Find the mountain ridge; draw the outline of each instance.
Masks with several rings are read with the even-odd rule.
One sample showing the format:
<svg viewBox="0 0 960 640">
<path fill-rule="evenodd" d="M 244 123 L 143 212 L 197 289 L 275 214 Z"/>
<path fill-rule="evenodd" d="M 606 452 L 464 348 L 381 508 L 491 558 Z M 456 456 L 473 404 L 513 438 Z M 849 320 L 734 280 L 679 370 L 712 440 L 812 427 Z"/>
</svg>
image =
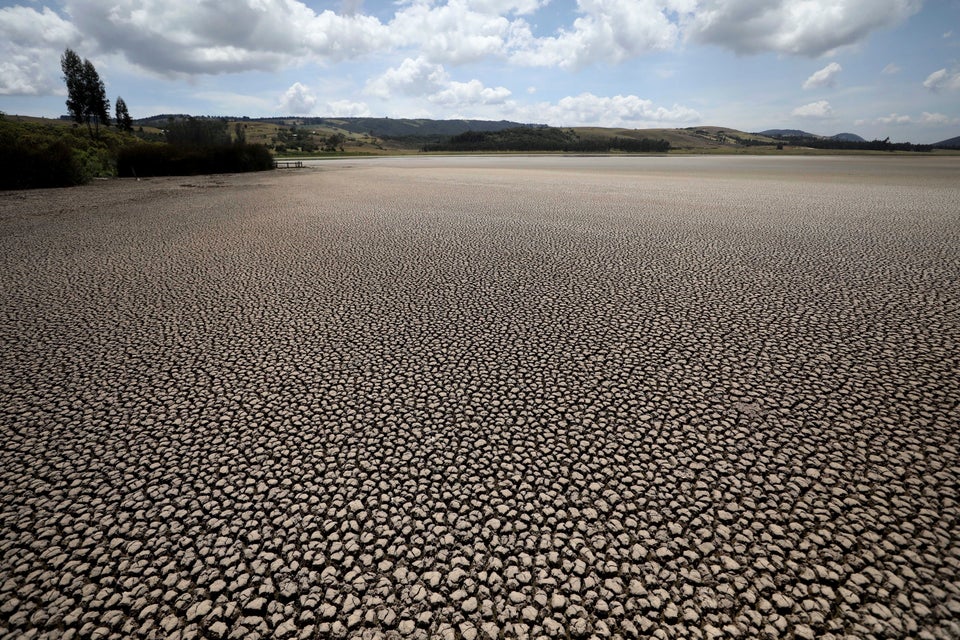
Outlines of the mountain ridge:
<svg viewBox="0 0 960 640">
<path fill-rule="evenodd" d="M 820 135 L 797 129 L 769 129 L 764 131 L 758 132 L 758 135 L 763 135 L 778 138 L 805 138 L 828 139 L 849 142 L 867 142 L 867 140 L 856 134 L 847 132 L 840 133 L 829 136 Z"/>
</svg>

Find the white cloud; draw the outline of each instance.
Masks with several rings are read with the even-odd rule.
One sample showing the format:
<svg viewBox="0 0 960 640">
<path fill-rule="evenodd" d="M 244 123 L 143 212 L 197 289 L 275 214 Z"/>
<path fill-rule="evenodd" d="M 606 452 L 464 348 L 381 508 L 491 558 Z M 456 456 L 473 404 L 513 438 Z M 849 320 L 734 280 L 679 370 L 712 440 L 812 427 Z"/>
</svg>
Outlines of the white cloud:
<svg viewBox="0 0 960 640">
<path fill-rule="evenodd" d="M 960 72 L 956 71 L 948 71 L 945 67 L 930 74 L 923 83 L 923 86 L 931 91 L 950 90 L 960 90 Z"/>
<path fill-rule="evenodd" d="M 347 100 L 339 100 L 327 102 L 327 114 L 336 117 L 370 117 L 372 114 L 367 104 L 363 102 L 355 102 Z"/>
<path fill-rule="evenodd" d="M 960 119 L 956 118 L 952 118 L 944 114 L 938 113 L 923 112 L 919 120 L 920 123 L 926 125 L 941 125 L 956 124 L 960 123 Z"/>
<path fill-rule="evenodd" d="M 804 118 L 812 118 L 817 119 L 828 118 L 832 116 L 832 109 L 828 101 L 822 100 L 797 107 L 792 112 L 793 116 Z"/>
<path fill-rule="evenodd" d="M 425 97 L 432 103 L 448 107 L 459 108 L 482 105 L 494 105 L 503 104 L 511 94 L 510 90 L 502 86 L 493 88 L 487 87 L 479 80 L 475 79 L 463 82 L 452 80 L 443 65 L 430 62 L 421 56 L 416 59 L 407 58 L 397 67 L 392 68 L 368 82 L 365 90 L 367 94 L 388 100 L 402 96 Z"/>
<path fill-rule="evenodd" d="M 0 95 L 41 95 L 54 93 L 62 88 L 59 75 L 59 57 L 67 46 L 75 46 L 81 39 L 80 33 L 72 24 L 46 6 L 40 11 L 22 6 L 0 7 L 0 89 Z"/>
<path fill-rule="evenodd" d="M 573 23 L 571 30 L 563 29 L 556 36 L 536 39 L 529 37 L 512 55 L 513 61 L 530 66 L 557 66 L 563 68 L 578 68 L 597 62 L 620 62 L 653 51 L 671 49 L 679 36 L 679 27 L 667 16 L 663 0 L 578 0 L 578 9 L 581 15 Z"/>
<path fill-rule="evenodd" d="M 118 0 L 108 3 L 97 0 L 66 0 L 65 6 L 74 23 L 83 33 L 96 40 L 103 50 L 120 52 L 133 63 L 161 74 L 211 74 L 252 70 L 272 70 L 292 64 L 305 55 L 325 60 L 340 60 L 367 53 L 377 48 L 387 35 L 386 27 L 373 17 L 360 15 L 340 15 L 328 10 L 318 14 L 297 0 L 238 0 L 227 7 L 218 3 L 187 0 Z"/>
<path fill-rule="evenodd" d="M 497 104 L 503 104 L 512 93 L 504 87 L 489 88 L 484 86 L 479 80 L 474 79 L 467 82 L 450 82 L 446 88 L 430 96 L 428 100 L 439 104 L 451 106 L 488 105 Z"/>
<path fill-rule="evenodd" d="M 421 55 L 434 62 L 457 64 L 475 61 L 488 56 L 497 56 L 503 53 L 515 27 L 515 23 L 495 13 L 474 11 L 471 4 L 464 0 L 449 0 L 444 4 L 434 4 L 423 2 L 415 2 L 400 10 L 389 24 L 390 38 L 396 45 L 415 48 L 420 51 Z"/>
<path fill-rule="evenodd" d="M 306 61 L 324 63 L 355 59 L 377 53 L 443 65 L 459 65 L 493 58 L 523 65 L 578 69 L 594 64 L 617 64 L 651 52 L 674 49 L 680 39 L 715 44 L 740 53 L 773 52 L 813 56 L 862 40 L 874 30 L 898 23 L 917 10 L 922 0 L 613 0 L 576 0 L 576 18 L 547 37 L 535 37 L 529 24 L 551 0 L 403 0 L 393 4 L 393 16 L 385 22 L 364 12 L 363 0 L 340 0 L 340 13 L 330 10 L 316 11 L 301 0 L 236 0 L 226 5 L 208 0 L 62 0 L 63 16 L 48 8 L 10 7 L 0 8 L 0 58 L 3 62 L 0 93 L 49 93 L 56 65 L 37 63 L 72 43 L 84 42 L 86 54 L 113 54 L 140 69 L 167 76 L 215 74 L 290 68 Z"/>
<path fill-rule="evenodd" d="M 430 62 L 421 56 L 415 59 L 407 58 L 397 67 L 389 69 L 381 75 L 370 80 L 366 85 L 365 92 L 371 95 L 388 99 L 398 94 L 405 95 L 421 96 L 440 91 L 449 81 L 449 76 L 442 65 Z"/>
<path fill-rule="evenodd" d="M 901 71 L 901 67 L 894 63 L 888 63 L 883 69 L 881 73 L 885 75 L 895 75 Z"/>
<path fill-rule="evenodd" d="M 924 112 L 918 117 L 903 114 L 893 113 L 886 116 L 878 117 L 875 121 L 876 124 L 887 125 L 906 125 L 915 124 L 927 126 L 955 125 L 960 124 L 960 118 L 951 117 L 940 113 Z"/>
<path fill-rule="evenodd" d="M 816 57 L 861 41 L 875 30 L 898 24 L 920 9 L 923 0 L 781 0 L 774 2 L 767 0 L 699 0 L 695 11 L 686 15 L 683 22 L 687 37 L 696 42 L 719 45 L 741 54 L 752 54 L 770 52 Z"/>
<path fill-rule="evenodd" d="M 576 96 L 565 97 L 554 103 L 541 103 L 528 108 L 522 113 L 527 121 L 540 122 L 557 126 L 593 125 L 610 126 L 627 126 L 632 127 L 673 125 L 698 121 L 702 116 L 696 111 L 676 104 L 672 108 L 658 107 L 649 100 L 641 98 L 635 95 L 597 96 L 591 93 L 583 93 Z"/>
<path fill-rule="evenodd" d="M 835 79 L 838 73 L 842 71 L 842 66 L 835 62 L 828 63 L 828 65 L 812 74 L 803 84 L 803 89 L 807 90 L 820 87 L 831 87 L 835 85 Z"/>
<path fill-rule="evenodd" d="M 541 7 L 549 4 L 549 0 L 471 0 L 470 5 L 471 9 L 475 10 L 481 13 L 494 14 L 501 15 L 511 13 L 518 15 L 523 15 L 532 13 Z"/>
<path fill-rule="evenodd" d="M 911 123 L 914 120 L 908 115 L 903 115 L 895 113 L 892 113 L 887 116 L 877 118 L 877 122 L 880 124 L 893 125 L 902 125 Z"/>
<path fill-rule="evenodd" d="M 291 87 L 289 87 L 280 100 L 280 106 L 283 111 L 284 115 L 306 115 L 312 112 L 317 103 L 317 98 L 308 87 L 296 81 Z"/>
</svg>

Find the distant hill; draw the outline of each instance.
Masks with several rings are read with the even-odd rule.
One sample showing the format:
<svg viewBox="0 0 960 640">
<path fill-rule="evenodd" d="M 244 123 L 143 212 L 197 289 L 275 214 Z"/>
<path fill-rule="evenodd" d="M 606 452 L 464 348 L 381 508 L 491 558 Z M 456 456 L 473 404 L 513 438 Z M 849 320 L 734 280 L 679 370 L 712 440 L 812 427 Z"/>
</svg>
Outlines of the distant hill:
<svg viewBox="0 0 960 640">
<path fill-rule="evenodd" d="M 856 134 L 850 133 L 840 133 L 829 137 L 834 140 L 850 142 L 866 142 L 866 140 L 860 136 Z"/>
<path fill-rule="evenodd" d="M 802 137 L 809 138 L 822 137 L 811 133 L 800 130 L 792 129 L 770 129 L 757 133 L 760 135 L 782 138 L 787 137 Z"/>
<path fill-rule="evenodd" d="M 952 138 L 931 145 L 936 148 L 943 148 L 956 149 L 960 148 L 960 136 Z"/>
<path fill-rule="evenodd" d="M 779 138 L 803 138 L 828 139 L 846 142 L 866 142 L 865 139 L 856 134 L 846 132 L 837 134 L 832 136 L 826 136 L 815 134 L 801 130 L 791 129 L 771 129 L 759 133 L 758 135 L 762 135 Z"/>
<path fill-rule="evenodd" d="M 357 117 L 292 117 L 288 118 L 264 118 L 256 120 L 277 124 L 290 124 L 329 127 L 355 133 L 370 134 L 381 137 L 425 137 L 458 135 L 468 131 L 493 132 L 514 128 L 540 126 L 503 120 L 497 121 L 457 119 L 451 120 Z"/>
<path fill-rule="evenodd" d="M 380 137 L 422 137 L 453 136 L 469 131 L 492 132 L 513 128 L 535 126 L 543 126 L 503 120 L 497 121 L 459 119 L 445 120 L 396 118 L 353 117 L 302 117 L 294 116 L 255 118 L 235 116 L 225 116 L 221 118 L 232 121 L 258 122 L 284 126 L 300 126 L 323 127 L 359 134 L 369 134 Z M 216 117 L 221 116 L 190 116 L 186 114 L 159 114 L 134 120 L 135 125 L 162 127 L 171 119 L 179 120 L 191 117 L 199 118 Z"/>
</svg>

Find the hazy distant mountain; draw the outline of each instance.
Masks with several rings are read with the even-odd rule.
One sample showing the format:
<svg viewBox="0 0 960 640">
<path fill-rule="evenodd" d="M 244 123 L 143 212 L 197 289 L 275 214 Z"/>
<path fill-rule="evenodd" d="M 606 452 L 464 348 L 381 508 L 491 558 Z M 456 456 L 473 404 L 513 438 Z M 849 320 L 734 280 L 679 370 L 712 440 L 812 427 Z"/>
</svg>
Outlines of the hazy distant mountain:
<svg viewBox="0 0 960 640">
<path fill-rule="evenodd" d="M 401 137 L 410 136 L 453 136 L 469 131 L 492 132 L 519 127 L 540 126 L 517 122 L 457 119 L 444 120 L 396 118 L 352 117 L 292 117 L 290 118 L 258 118 L 257 120 L 281 124 L 294 123 L 337 128 L 354 133 L 370 133 L 377 136 Z"/>
<path fill-rule="evenodd" d="M 458 135 L 467 131 L 493 132 L 517 127 L 542 126 L 519 122 L 457 119 L 445 120 L 398 118 L 350 117 L 319 117 L 295 116 L 255 118 L 232 116 L 224 119 L 232 120 L 255 121 L 286 125 L 306 125 L 335 128 L 353 133 L 371 134 L 383 137 L 422 137 Z M 192 117 L 186 114 L 160 114 L 133 121 L 138 125 L 164 127 L 170 119 L 180 120 Z M 206 118 L 212 116 L 192 116 L 199 118 Z"/>
<path fill-rule="evenodd" d="M 800 130 L 792 129 L 772 129 L 759 132 L 759 135 L 763 135 L 773 137 L 821 137 L 814 134 Z"/>
<path fill-rule="evenodd" d="M 824 138 L 847 142 L 866 142 L 865 139 L 856 134 L 850 133 L 841 133 L 831 136 L 824 136 L 800 130 L 792 129 L 770 129 L 759 133 L 759 135 L 781 138 Z"/>
<path fill-rule="evenodd" d="M 831 139 L 842 141 L 853 142 L 866 142 L 865 139 L 856 134 L 850 133 L 840 133 L 835 135 L 831 136 Z"/>
<path fill-rule="evenodd" d="M 960 149 L 960 136 L 952 138 L 931 145 L 936 148 L 943 148 Z"/>
</svg>

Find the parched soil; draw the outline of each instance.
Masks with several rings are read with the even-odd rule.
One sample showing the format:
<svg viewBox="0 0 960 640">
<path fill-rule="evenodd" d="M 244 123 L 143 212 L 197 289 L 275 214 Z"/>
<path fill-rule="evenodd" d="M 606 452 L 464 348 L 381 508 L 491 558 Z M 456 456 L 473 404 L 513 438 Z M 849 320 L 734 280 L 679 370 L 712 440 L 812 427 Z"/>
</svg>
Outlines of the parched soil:
<svg viewBox="0 0 960 640">
<path fill-rule="evenodd" d="M 0 193 L 0 638 L 721 638 L 958 638 L 960 625 L 960 158 L 582 158 L 552 157 L 414 158 L 319 163 L 309 168 L 254 175 L 110 181 L 79 189 Z"/>
</svg>

